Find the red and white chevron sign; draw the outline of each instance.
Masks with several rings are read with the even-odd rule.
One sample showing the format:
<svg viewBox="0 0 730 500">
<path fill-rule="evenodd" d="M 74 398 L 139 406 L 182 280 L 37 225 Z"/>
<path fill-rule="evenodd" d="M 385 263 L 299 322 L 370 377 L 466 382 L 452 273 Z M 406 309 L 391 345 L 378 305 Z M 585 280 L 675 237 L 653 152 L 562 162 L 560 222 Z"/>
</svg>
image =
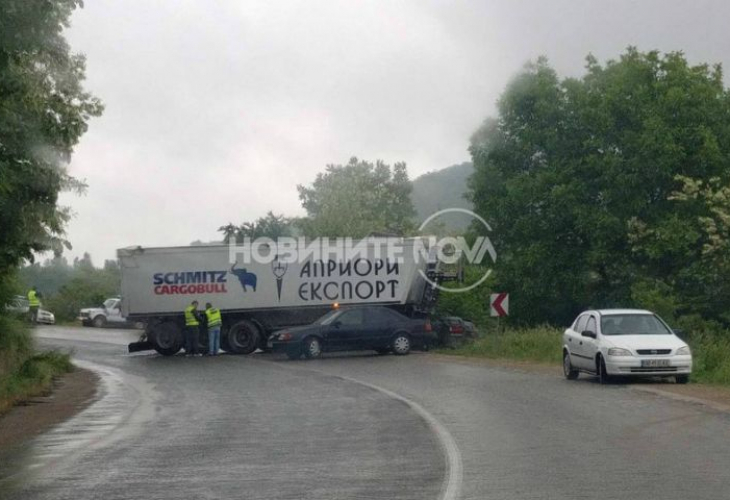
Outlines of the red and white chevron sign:
<svg viewBox="0 0 730 500">
<path fill-rule="evenodd" d="M 490 295 L 490 311 L 492 317 L 503 317 L 509 314 L 509 293 L 496 293 Z"/>
</svg>

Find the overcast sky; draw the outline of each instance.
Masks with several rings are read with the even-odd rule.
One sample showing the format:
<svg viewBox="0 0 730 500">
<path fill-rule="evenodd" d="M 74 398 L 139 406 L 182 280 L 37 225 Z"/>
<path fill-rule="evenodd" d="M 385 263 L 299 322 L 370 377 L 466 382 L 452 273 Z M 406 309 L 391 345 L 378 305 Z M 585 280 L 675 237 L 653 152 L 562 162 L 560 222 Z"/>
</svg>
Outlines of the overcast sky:
<svg viewBox="0 0 730 500">
<path fill-rule="evenodd" d="M 288 215 L 302 215 L 295 185 L 309 182 L 329 163 L 344 163 L 353 155 L 367 160 L 407 161 L 410 178 L 470 159 L 467 150 L 469 136 L 484 118 L 494 113 L 497 98 L 511 77 L 528 61 L 545 54 L 561 75 L 580 75 L 589 51 L 603 61 L 636 44 L 641 50 L 683 50 L 693 62 L 722 62 L 727 68 L 730 55 L 730 1 L 514 1 L 367 1 L 186 0 L 87 0 L 85 8 L 76 12 L 67 34 L 74 51 L 87 54 L 87 88 L 106 103 L 105 115 L 92 121 L 75 152 L 70 172 L 90 185 L 84 196 L 63 195 L 62 201 L 77 213 L 67 230 L 74 248 L 70 257 L 89 251 L 97 265 L 114 256 L 116 248 L 132 245 L 154 246 L 185 245 L 196 239 L 215 240 L 220 224 L 253 220 L 270 210 Z"/>
</svg>

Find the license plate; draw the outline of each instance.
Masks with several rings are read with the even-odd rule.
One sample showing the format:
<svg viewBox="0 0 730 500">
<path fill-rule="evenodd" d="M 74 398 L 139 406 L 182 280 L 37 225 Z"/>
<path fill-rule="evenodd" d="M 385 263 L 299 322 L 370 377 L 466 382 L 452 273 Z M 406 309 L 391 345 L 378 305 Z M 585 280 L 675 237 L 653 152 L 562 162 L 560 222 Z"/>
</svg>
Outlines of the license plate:
<svg viewBox="0 0 730 500">
<path fill-rule="evenodd" d="M 670 359 L 645 359 L 641 361 L 641 367 L 666 367 L 670 366 Z"/>
</svg>

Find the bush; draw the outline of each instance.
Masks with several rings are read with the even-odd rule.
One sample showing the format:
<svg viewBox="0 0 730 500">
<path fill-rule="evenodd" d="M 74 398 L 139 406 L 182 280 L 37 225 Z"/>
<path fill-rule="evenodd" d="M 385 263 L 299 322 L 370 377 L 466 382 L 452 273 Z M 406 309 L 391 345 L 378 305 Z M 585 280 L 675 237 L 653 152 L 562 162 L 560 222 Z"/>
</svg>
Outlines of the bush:
<svg viewBox="0 0 730 500">
<path fill-rule="evenodd" d="M 20 321 L 0 316 L 0 414 L 7 410 L 15 403 L 43 393 L 50 389 L 53 379 L 58 375 L 72 371 L 73 367 L 68 355 L 53 351 L 34 354 L 34 347 L 31 335 L 27 325 Z"/>
<path fill-rule="evenodd" d="M 458 355 L 489 358 L 495 359 L 500 358 L 547 363 L 561 363 L 561 354 L 562 330 L 547 325 L 539 327 L 511 329 L 501 333 L 489 333 L 474 341 L 445 352 Z"/>
<path fill-rule="evenodd" d="M 18 370 L 25 359 L 29 358 L 33 352 L 33 345 L 32 338 L 28 330 L 28 326 L 20 320 L 18 320 L 0 315 L 0 379 Z"/>
<path fill-rule="evenodd" d="M 717 321 L 706 320 L 697 315 L 687 315 L 679 318 L 676 323 L 684 332 L 681 336 L 690 345 L 693 355 L 693 368 L 692 381 L 720 385 L 730 385 L 730 331 L 726 329 Z"/>
<path fill-rule="evenodd" d="M 45 301 L 44 306 L 55 314 L 58 321 L 74 321 L 78 315 L 80 309 L 86 307 L 100 307 L 103 302 L 108 298 L 117 294 L 119 289 L 115 286 L 104 286 L 98 283 L 80 278 L 75 278 L 69 283 L 62 286 L 58 292 Z"/>
<path fill-rule="evenodd" d="M 437 305 L 436 312 L 437 316 L 457 316 L 480 325 L 489 323 L 489 314 L 490 278 L 486 282 L 467 292 L 461 293 L 453 293 L 441 291 Z M 444 287 L 449 288 L 467 286 L 478 281 L 487 269 L 481 266 L 471 265 L 464 267 L 464 283 L 445 283 Z"/>
</svg>

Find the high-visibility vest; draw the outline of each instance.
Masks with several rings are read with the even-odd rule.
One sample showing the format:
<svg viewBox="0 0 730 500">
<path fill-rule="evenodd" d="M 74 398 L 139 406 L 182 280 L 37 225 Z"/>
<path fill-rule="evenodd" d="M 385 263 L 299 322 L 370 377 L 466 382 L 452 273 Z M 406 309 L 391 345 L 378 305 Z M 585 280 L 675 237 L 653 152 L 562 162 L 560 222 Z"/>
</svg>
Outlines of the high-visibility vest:
<svg viewBox="0 0 730 500">
<path fill-rule="evenodd" d="M 34 290 L 30 290 L 28 293 L 27 297 L 29 302 L 29 306 L 32 307 L 38 307 L 40 306 L 40 302 L 37 296 L 37 292 Z"/>
<path fill-rule="evenodd" d="M 185 326 L 198 326 L 199 324 L 195 314 L 196 308 L 194 305 L 190 305 L 185 308 L 184 312 L 185 320 Z"/>
<path fill-rule="evenodd" d="M 205 312 L 207 319 L 207 324 L 208 328 L 213 327 L 221 326 L 222 322 L 220 310 L 216 308 L 210 308 L 205 310 Z"/>
</svg>

